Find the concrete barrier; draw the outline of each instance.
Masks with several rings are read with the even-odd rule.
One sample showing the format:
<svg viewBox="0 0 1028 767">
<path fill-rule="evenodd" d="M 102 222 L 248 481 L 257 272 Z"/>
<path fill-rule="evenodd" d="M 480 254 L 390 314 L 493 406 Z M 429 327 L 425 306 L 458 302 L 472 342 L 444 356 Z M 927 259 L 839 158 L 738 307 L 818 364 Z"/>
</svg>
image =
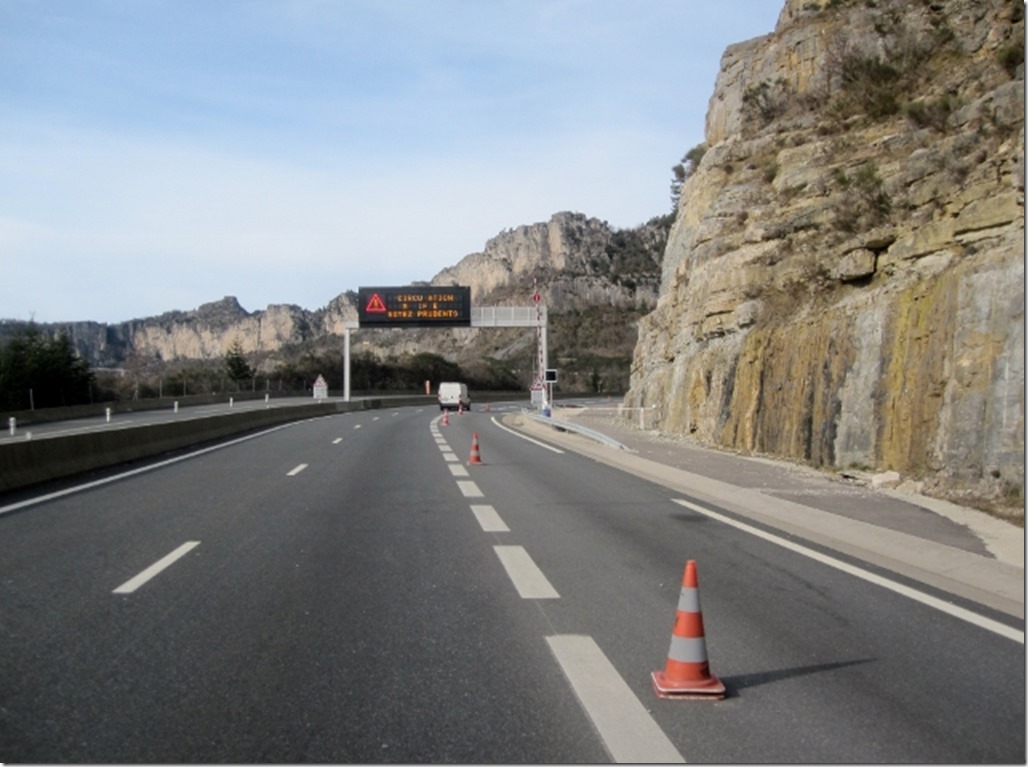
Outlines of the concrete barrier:
<svg viewBox="0 0 1028 767">
<path fill-rule="evenodd" d="M 291 422 L 341 413 L 383 407 L 383 399 L 364 399 L 349 402 L 331 401 L 284 407 L 236 412 L 134 427 L 105 429 L 58 437 L 30 439 L 0 443 L 0 492 L 5 492 L 117 465 L 154 457 L 172 451 L 192 447 Z M 425 404 L 425 397 L 398 398 L 388 399 L 389 408 Z"/>
</svg>

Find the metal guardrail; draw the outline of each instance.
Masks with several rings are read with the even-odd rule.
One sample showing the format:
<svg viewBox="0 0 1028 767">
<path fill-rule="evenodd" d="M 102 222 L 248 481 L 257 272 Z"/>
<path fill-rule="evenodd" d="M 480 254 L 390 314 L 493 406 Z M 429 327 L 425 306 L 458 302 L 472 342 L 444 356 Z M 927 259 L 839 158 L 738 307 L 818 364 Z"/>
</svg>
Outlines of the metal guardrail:
<svg viewBox="0 0 1028 767">
<path fill-rule="evenodd" d="M 569 421 L 544 416 L 522 409 L 522 415 L 541 424 L 550 426 L 561 431 L 571 431 L 617 449 L 630 450 L 628 446 L 600 432 Z"/>
</svg>

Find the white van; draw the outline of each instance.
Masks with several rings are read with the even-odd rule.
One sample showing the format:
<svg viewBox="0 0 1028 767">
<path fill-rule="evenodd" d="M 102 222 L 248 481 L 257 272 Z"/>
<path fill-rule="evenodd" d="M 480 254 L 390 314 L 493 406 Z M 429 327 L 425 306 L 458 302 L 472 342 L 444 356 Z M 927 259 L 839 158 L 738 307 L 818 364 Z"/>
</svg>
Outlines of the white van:
<svg viewBox="0 0 1028 767">
<path fill-rule="evenodd" d="M 454 382 L 443 382 L 439 384 L 438 393 L 438 401 L 441 410 L 455 410 L 462 408 L 465 410 L 470 410 L 470 400 L 466 384 Z"/>
</svg>

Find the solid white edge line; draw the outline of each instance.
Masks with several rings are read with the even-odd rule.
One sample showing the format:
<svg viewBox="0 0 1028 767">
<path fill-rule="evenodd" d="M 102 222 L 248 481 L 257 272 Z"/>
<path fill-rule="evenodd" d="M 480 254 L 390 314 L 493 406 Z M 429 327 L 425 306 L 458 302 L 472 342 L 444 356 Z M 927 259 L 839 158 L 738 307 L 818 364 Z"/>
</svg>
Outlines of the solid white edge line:
<svg viewBox="0 0 1028 767">
<path fill-rule="evenodd" d="M 0 507 L 0 515 L 23 508 L 38 504 L 121 480 L 139 474 L 151 471 L 211 452 L 229 447 L 286 428 L 315 419 L 306 419 L 278 425 L 268 429 L 181 455 L 111 476 L 5 506 Z"/>
<path fill-rule="evenodd" d="M 546 449 L 558 454 L 564 454 L 563 450 L 557 448 L 516 431 L 498 422 L 495 416 L 490 419 L 494 425 L 511 434 L 538 446 Z"/>
<path fill-rule="evenodd" d="M 665 734 L 592 638 L 584 635 L 558 635 L 545 638 L 583 708 L 592 721 L 612 759 L 619 763 L 685 763 L 684 758 Z"/>
<path fill-rule="evenodd" d="M 783 547 L 871 583 L 882 587 L 1008 639 L 1024 644 L 1025 640 L 1024 632 L 912 588 L 788 540 L 682 499 L 673 499 L 675 503 L 759 537 Z"/>
<path fill-rule="evenodd" d="M 522 546 L 497 545 L 493 548 L 518 592 L 523 599 L 558 599 L 559 595 L 527 552 Z"/>
<path fill-rule="evenodd" d="M 112 591 L 113 594 L 127 594 L 133 592 L 162 571 L 200 544 L 200 541 L 190 541 L 183 544 L 173 551 Z"/>
</svg>

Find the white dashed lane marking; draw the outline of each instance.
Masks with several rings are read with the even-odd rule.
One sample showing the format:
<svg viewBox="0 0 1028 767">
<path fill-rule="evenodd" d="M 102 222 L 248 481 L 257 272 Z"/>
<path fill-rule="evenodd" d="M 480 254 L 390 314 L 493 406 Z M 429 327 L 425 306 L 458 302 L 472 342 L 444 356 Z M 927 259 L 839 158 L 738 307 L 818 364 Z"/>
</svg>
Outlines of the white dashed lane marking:
<svg viewBox="0 0 1028 767">
<path fill-rule="evenodd" d="M 545 638 L 585 712 L 593 723 L 605 747 L 615 762 L 640 763 L 683 763 L 684 759 L 592 638 L 585 635 L 559 635 Z M 494 545 L 494 551 L 522 599 L 560 599 L 560 595 L 524 548 L 516 545 Z M 482 530 L 488 533 L 505 533 L 511 531 L 492 505 L 482 503 L 469 505 Z M 453 477 L 463 477 L 469 475 L 433 422 L 432 432 Z M 484 498 L 483 494 L 474 481 L 457 479 L 457 485 L 466 498 Z M 533 443 L 557 453 L 563 452 L 530 438 Z"/>
<path fill-rule="evenodd" d="M 188 541 L 158 561 L 115 589 L 112 593 L 121 594 L 132 593 L 201 543 L 197 541 Z"/>
<path fill-rule="evenodd" d="M 558 599 L 559 595 L 523 547 L 498 545 L 493 547 L 496 553 L 521 597 L 527 599 Z"/>
<path fill-rule="evenodd" d="M 471 505 L 471 510 L 474 514 L 484 532 L 509 532 L 509 529 L 492 505 Z"/>
<path fill-rule="evenodd" d="M 464 496 L 470 498 L 475 498 L 484 497 L 484 495 L 475 482 L 470 480 L 458 480 L 457 483 L 458 487 Z"/>
<path fill-rule="evenodd" d="M 620 763 L 684 763 L 684 758 L 653 719 L 596 643 L 590 636 L 574 635 L 547 636 L 547 642 L 584 709 L 593 722 L 613 760 Z"/>
</svg>

